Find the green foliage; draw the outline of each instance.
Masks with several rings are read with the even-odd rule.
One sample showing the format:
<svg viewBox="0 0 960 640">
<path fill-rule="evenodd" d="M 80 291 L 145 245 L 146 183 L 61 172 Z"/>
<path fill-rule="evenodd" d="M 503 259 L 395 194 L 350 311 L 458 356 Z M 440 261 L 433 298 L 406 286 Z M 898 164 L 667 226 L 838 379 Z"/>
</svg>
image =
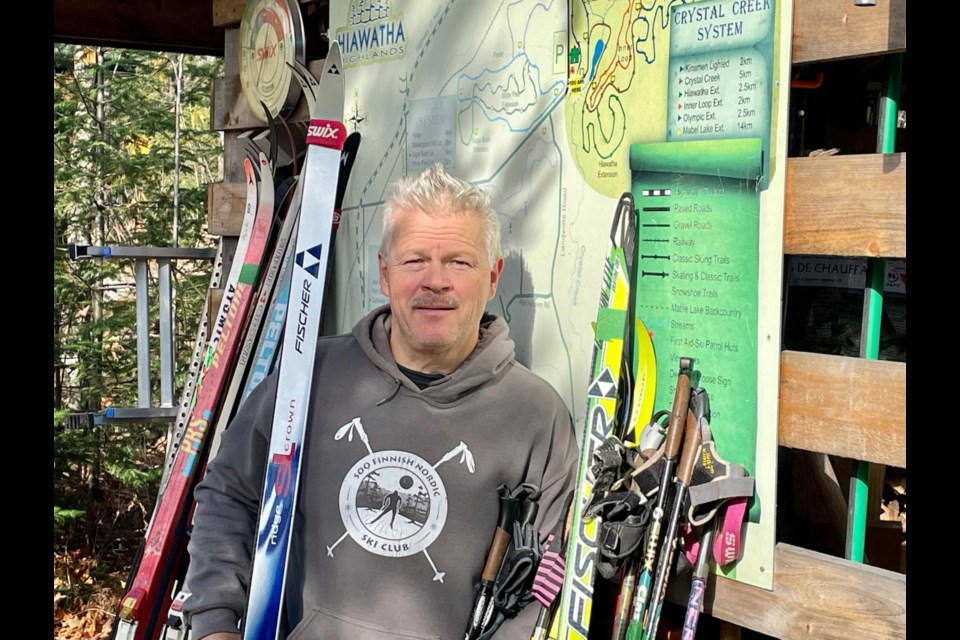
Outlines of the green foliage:
<svg viewBox="0 0 960 640">
<path fill-rule="evenodd" d="M 82 510 L 74 509 L 64 509 L 55 505 L 53 508 L 54 526 L 55 532 L 60 532 L 64 524 L 68 521 L 83 516 L 86 512 Z"/>
<path fill-rule="evenodd" d="M 210 84 L 223 73 L 221 58 L 54 44 L 54 279 L 54 522 L 58 540 L 71 546 L 108 544 L 125 530 L 139 536 L 155 500 L 165 454 L 166 424 L 109 425 L 88 430 L 63 429 L 64 416 L 72 412 L 98 412 L 108 406 L 138 407 L 136 294 L 133 259 L 69 259 L 69 245 L 168 247 L 210 247 L 215 241 L 205 233 L 207 184 L 221 179 L 222 136 L 210 129 Z M 173 261 L 175 376 L 179 390 L 192 350 L 212 266 L 209 261 Z M 148 268 L 152 405 L 159 405 L 159 304 L 155 261 Z M 178 93 L 178 68 L 182 68 L 182 84 Z M 179 101 L 179 149 L 176 115 Z"/>
</svg>

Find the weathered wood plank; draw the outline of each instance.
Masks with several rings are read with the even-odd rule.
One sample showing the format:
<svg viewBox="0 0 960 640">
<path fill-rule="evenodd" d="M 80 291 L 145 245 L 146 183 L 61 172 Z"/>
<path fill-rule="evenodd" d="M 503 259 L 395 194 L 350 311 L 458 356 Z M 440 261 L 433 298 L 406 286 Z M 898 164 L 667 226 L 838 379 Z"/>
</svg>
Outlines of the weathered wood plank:
<svg viewBox="0 0 960 640">
<path fill-rule="evenodd" d="M 781 386 L 779 416 L 779 445 L 837 455 L 853 459 L 902 467 L 906 467 L 906 363 L 789 351 L 781 353 Z"/>
<path fill-rule="evenodd" d="M 235 28 L 226 28 L 224 31 L 224 39 L 223 58 L 224 62 L 223 71 L 225 77 L 236 76 L 239 72 L 239 61 L 238 57 L 239 43 L 239 29 Z M 215 84 L 211 84 L 211 103 L 216 94 L 215 91 Z"/>
<path fill-rule="evenodd" d="M 212 0 L 213 10 L 213 23 L 215 26 L 228 27 L 237 26 L 241 21 L 247 0 Z"/>
<path fill-rule="evenodd" d="M 206 320 L 208 328 L 215 326 L 219 312 L 220 307 L 225 289 L 221 288 L 209 288 L 207 294 L 207 316 Z"/>
<path fill-rule="evenodd" d="M 230 236 L 239 236 L 242 225 L 246 195 L 246 186 L 242 183 L 229 183 L 223 182 L 208 185 L 208 231 L 211 235 Z"/>
<path fill-rule="evenodd" d="M 849 640 L 853 637 L 880 640 L 902 639 L 906 637 L 906 575 L 779 543 L 775 551 L 774 589 L 769 591 L 712 574 L 708 580 L 703 610 L 707 614 L 774 637 L 786 639 Z M 669 596 L 672 601 L 685 604 L 689 589 L 689 581 L 671 581 Z"/>
<path fill-rule="evenodd" d="M 792 62 L 795 64 L 881 54 L 906 50 L 906 0 L 877 0 L 876 6 L 855 6 L 852 0 L 804 0 L 794 3 Z"/>
<path fill-rule="evenodd" d="M 784 252 L 788 254 L 883 257 L 906 257 L 906 153 L 886 154 L 840 155 L 789 159 L 787 163 L 784 227 Z"/>
</svg>

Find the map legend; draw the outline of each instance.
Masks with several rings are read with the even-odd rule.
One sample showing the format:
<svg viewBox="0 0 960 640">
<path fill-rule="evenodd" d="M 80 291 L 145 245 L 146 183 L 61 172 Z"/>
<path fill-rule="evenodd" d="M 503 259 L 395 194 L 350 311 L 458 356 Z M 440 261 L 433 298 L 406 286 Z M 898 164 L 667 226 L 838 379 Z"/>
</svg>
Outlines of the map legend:
<svg viewBox="0 0 960 640">
<path fill-rule="evenodd" d="M 769 85 L 766 68 L 752 49 L 740 49 L 713 55 L 690 56 L 678 63 L 672 61 L 670 71 L 672 93 L 668 113 L 669 127 L 668 140 L 687 140 L 749 136 L 767 125 Z"/>
</svg>

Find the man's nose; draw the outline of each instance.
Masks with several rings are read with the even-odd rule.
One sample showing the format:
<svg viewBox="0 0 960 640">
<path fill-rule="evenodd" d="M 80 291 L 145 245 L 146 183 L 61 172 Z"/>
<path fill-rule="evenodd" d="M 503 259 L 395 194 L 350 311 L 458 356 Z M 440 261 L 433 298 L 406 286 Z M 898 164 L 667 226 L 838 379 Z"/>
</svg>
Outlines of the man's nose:
<svg viewBox="0 0 960 640">
<path fill-rule="evenodd" d="M 444 290 L 449 288 L 450 284 L 446 269 L 441 261 L 437 260 L 431 260 L 424 276 L 423 285 L 425 288 L 436 291 Z"/>
</svg>

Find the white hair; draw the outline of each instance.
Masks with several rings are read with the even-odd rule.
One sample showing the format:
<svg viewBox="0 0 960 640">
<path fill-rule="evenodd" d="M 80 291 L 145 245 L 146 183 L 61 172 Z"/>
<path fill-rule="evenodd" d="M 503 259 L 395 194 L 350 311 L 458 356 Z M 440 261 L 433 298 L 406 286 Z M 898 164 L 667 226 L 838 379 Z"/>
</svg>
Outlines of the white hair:
<svg viewBox="0 0 960 640">
<path fill-rule="evenodd" d="M 459 214 L 474 213 L 481 218 L 489 262 L 491 266 L 502 256 L 499 219 L 487 193 L 468 182 L 447 173 L 441 163 L 435 163 L 421 173 L 400 178 L 394 184 L 385 205 L 380 253 L 384 256 L 388 254 L 395 226 L 396 212 L 402 210 L 418 209 L 431 216 L 437 216 L 444 212 Z"/>
</svg>

